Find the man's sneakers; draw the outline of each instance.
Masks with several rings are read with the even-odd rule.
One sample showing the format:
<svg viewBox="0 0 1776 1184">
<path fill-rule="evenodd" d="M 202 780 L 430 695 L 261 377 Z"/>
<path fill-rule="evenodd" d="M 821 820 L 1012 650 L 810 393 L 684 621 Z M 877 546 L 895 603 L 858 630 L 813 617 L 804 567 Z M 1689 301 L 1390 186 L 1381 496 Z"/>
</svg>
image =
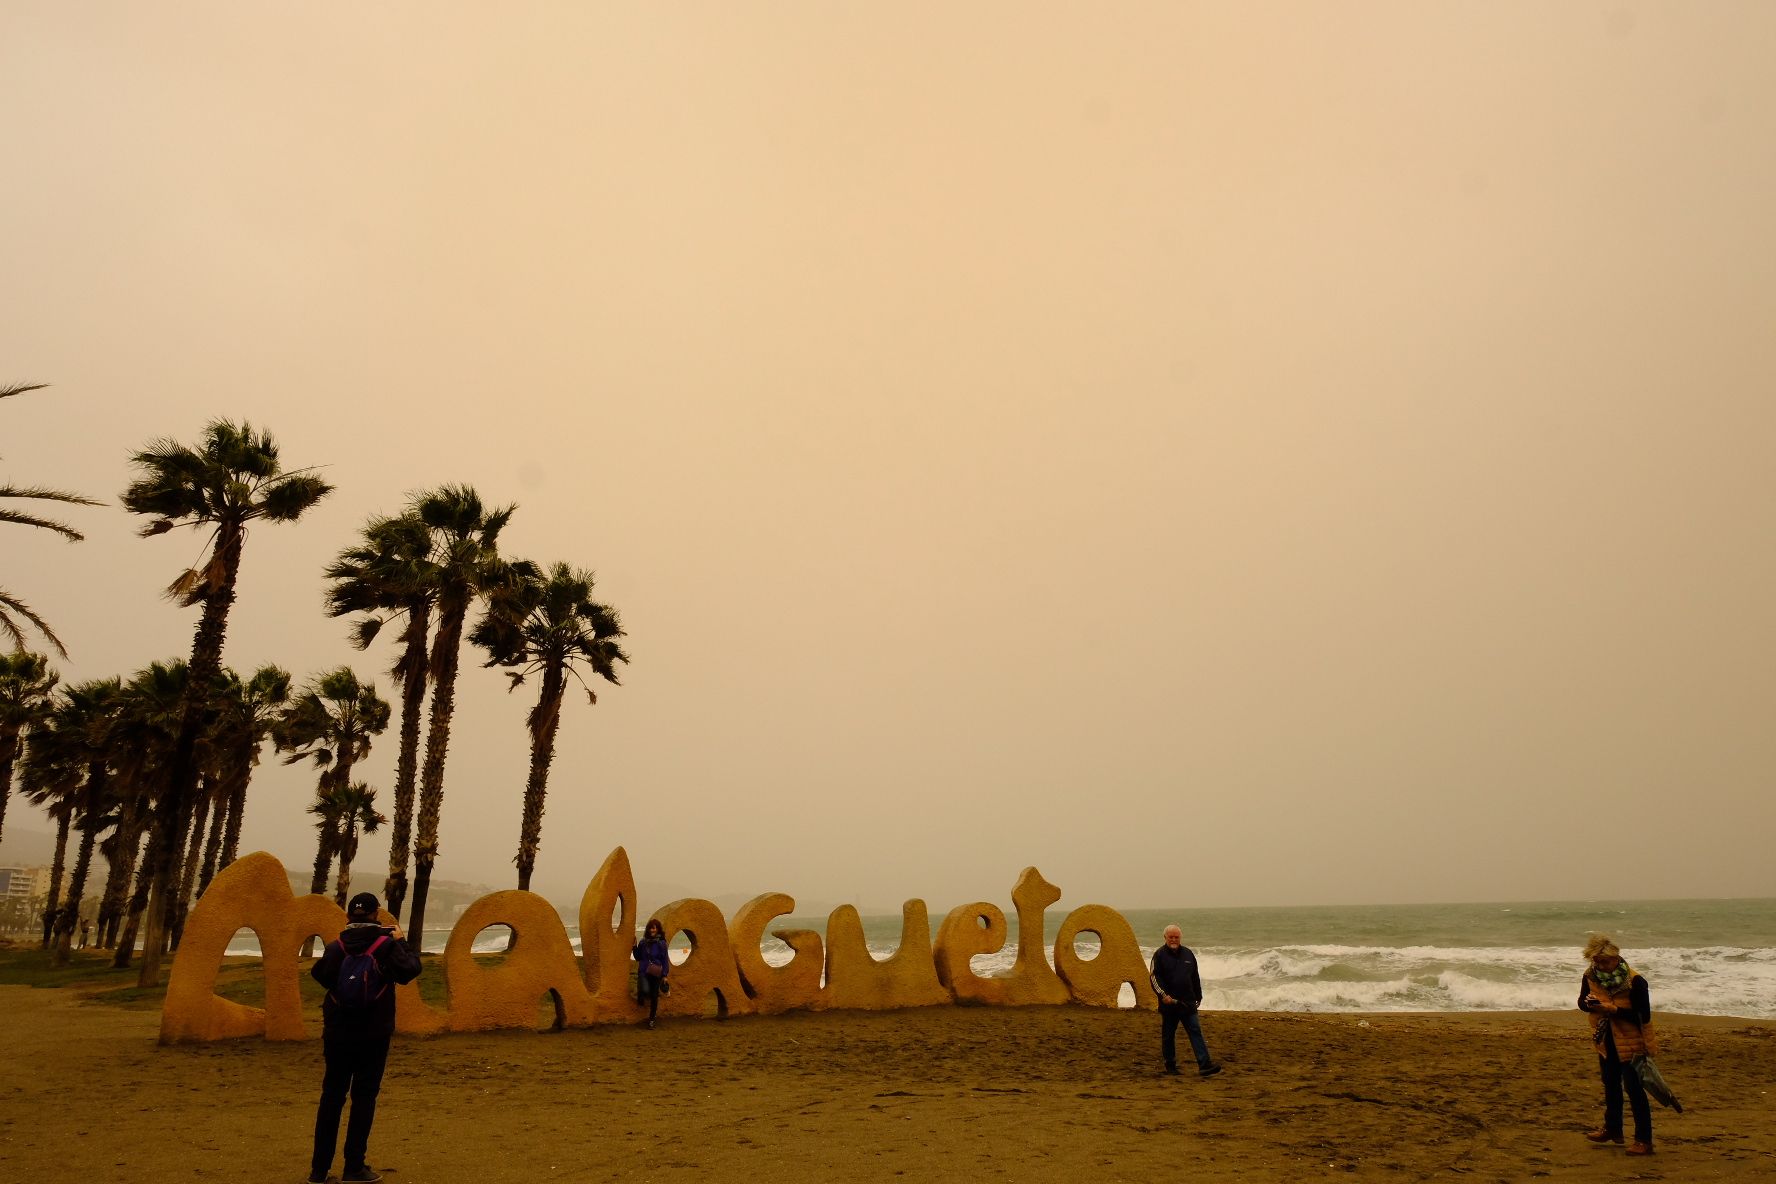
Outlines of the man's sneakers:
<svg viewBox="0 0 1776 1184">
<path fill-rule="evenodd" d="M 365 1164 L 354 1168 L 348 1166 L 339 1179 L 342 1184 L 375 1184 L 383 1179 L 382 1175 L 369 1165 Z M 312 1171 L 307 1178 L 307 1184 L 327 1184 L 332 1178 L 326 1171 Z"/>
<path fill-rule="evenodd" d="M 1203 1078 L 1210 1078 L 1222 1072 L 1223 1066 L 1217 1062 L 1212 1062 L 1205 1067 L 1199 1068 L 1199 1075 Z M 1174 1076 L 1180 1075 L 1180 1069 L 1174 1064 L 1167 1064 L 1164 1071 L 1167 1075 Z"/>
</svg>

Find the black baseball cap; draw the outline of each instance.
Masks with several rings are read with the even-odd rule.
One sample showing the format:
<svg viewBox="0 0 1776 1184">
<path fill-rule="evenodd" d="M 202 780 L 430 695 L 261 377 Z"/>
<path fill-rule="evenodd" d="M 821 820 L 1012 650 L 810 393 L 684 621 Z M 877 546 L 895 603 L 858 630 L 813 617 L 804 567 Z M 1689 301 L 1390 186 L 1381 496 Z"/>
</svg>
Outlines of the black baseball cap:
<svg viewBox="0 0 1776 1184">
<path fill-rule="evenodd" d="M 365 892 L 357 894 L 351 898 L 347 909 L 348 917 L 353 920 L 375 921 L 380 909 L 380 901 L 374 893 Z"/>
</svg>

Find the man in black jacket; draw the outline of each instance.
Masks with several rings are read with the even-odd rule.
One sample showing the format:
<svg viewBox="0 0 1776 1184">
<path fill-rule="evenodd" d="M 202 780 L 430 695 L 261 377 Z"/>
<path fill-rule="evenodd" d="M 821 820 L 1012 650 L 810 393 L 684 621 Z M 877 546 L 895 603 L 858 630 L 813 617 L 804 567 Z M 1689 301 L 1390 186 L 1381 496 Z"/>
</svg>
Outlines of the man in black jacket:
<svg viewBox="0 0 1776 1184">
<path fill-rule="evenodd" d="M 349 1092 L 352 1104 L 344 1148 L 344 1184 L 372 1184 L 382 1178 L 366 1161 L 367 1144 L 395 1025 L 395 984 L 411 982 L 422 970 L 415 948 L 403 940 L 399 925 L 385 927 L 378 922 L 380 904 L 375 894 L 361 893 L 352 898 L 347 911 L 348 923 L 337 941 L 329 943 L 310 973 L 328 992 L 323 1003 L 325 1075 L 315 1122 L 310 1184 L 326 1184 L 337 1144 L 339 1121 Z M 341 983 L 342 969 L 362 968 L 365 955 L 375 960 L 378 983 Z"/>
<path fill-rule="evenodd" d="M 1155 952 L 1152 962 L 1152 985 L 1159 998 L 1159 1008 L 1162 1020 L 1162 1053 L 1166 1073 L 1178 1075 L 1175 1050 L 1176 1029 L 1181 1022 L 1185 1027 L 1201 1076 L 1207 1078 L 1219 1073 L 1223 1067 L 1212 1059 L 1202 1034 L 1198 1012 L 1203 993 L 1195 955 L 1189 948 L 1182 946 L 1180 929 L 1174 924 L 1164 930 L 1164 945 Z"/>
</svg>

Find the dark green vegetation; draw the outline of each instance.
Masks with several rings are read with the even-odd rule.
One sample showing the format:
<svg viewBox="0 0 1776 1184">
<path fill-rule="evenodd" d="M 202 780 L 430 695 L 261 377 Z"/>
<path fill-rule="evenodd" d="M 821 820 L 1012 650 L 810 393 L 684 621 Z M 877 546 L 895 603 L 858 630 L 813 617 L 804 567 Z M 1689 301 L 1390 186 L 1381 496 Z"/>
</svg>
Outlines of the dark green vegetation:
<svg viewBox="0 0 1776 1184">
<path fill-rule="evenodd" d="M 33 946 L 0 942 L 0 985 L 16 985 L 42 989 L 67 989 L 77 994 L 83 1003 L 158 1011 L 164 1000 L 166 985 L 138 986 L 135 969 L 115 967 L 108 952 L 91 949 L 74 951 L 66 962 L 56 962 L 50 952 Z M 263 1006 L 264 988 L 259 959 L 251 956 L 226 956 L 218 973 L 215 994 L 242 1005 Z M 425 969 L 418 981 L 424 1002 L 439 1007 L 445 1006 L 446 996 L 440 957 L 425 954 L 422 959 Z M 306 962 L 299 977 L 304 1018 L 319 1024 L 323 989 L 308 975 Z M 505 954 L 476 954 L 477 963 L 490 968 L 504 963 Z"/>
</svg>

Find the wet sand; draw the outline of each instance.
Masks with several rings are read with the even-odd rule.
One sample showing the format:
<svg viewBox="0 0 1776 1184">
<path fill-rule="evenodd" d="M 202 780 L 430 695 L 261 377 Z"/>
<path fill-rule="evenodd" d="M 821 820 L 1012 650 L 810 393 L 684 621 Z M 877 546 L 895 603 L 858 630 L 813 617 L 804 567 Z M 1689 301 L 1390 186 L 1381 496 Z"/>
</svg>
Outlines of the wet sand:
<svg viewBox="0 0 1776 1184">
<path fill-rule="evenodd" d="M 636 1180 L 754 1181 L 931 1180 L 1083 1181 L 1373 1179 L 1776 1180 L 1776 1022 L 1664 1016 L 1662 1068 L 1687 1107 L 1682 1116 L 1655 1107 L 1656 1157 L 1635 1161 L 1579 1137 L 1599 1120 L 1601 1090 L 1578 1014 L 1381 1015 L 1204 1013 L 1205 1033 L 1227 1071 L 1211 1080 L 1160 1073 L 1156 1016 L 1076 1007 L 1001 1009 L 943 1007 L 888 1013 L 833 1012 L 559 1032 L 505 1033 L 395 1042 L 369 1156 L 392 1184 Z M 303 1179 L 320 1069 L 319 1045 L 248 1042 L 166 1048 L 156 1045 L 158 1012 L 84 1004 L 74 992 L 0 985 L 0 1179 L 39 1182 Z"/>
</svg>

